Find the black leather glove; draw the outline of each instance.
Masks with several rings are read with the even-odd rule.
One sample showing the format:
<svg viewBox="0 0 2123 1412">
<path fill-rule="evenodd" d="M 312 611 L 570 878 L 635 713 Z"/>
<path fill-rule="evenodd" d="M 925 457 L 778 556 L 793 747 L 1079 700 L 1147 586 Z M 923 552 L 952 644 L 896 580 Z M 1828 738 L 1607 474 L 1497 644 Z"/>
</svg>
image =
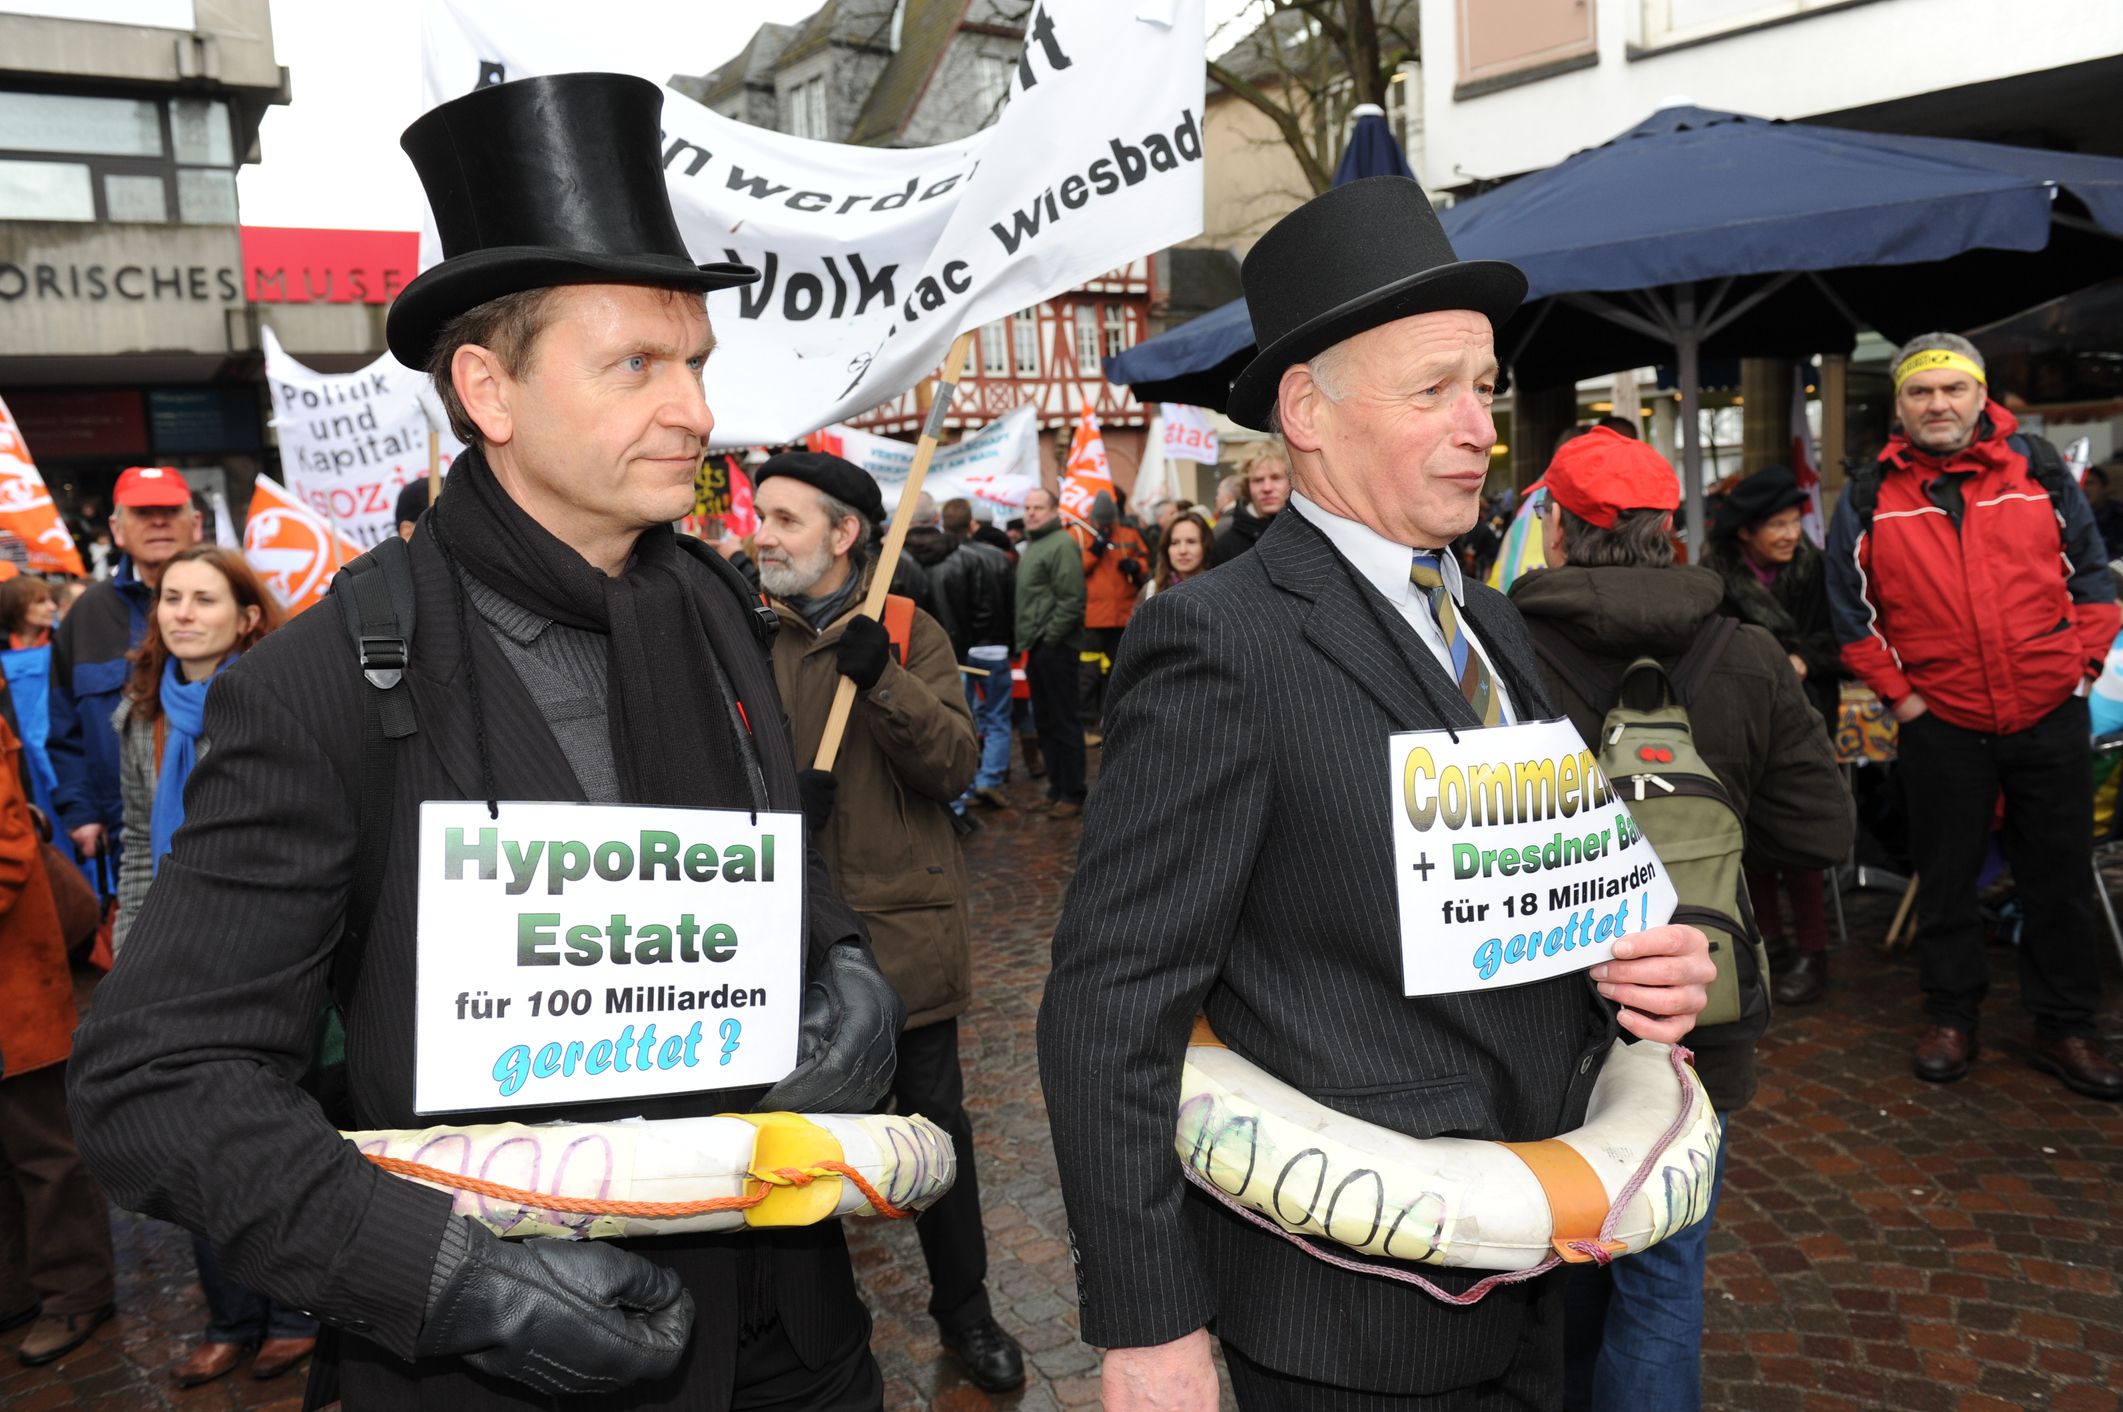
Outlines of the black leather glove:
<svg viewBox="0 0 2123 1412">
<path fill-rule="evenodd" d="M 883 674 L 890 657 L 890 640 L 886 627 L 876 619 L 859 614 L 847 622 L 836 648 L 836 663 L 839 673 L 850 678 L 862 692 L 874 687 Z"/>
<path fill-rule="evenodd" d="M 1101 530 L 1095 536 L 1089 548 L 1094 557 L 1101 557 L 1111 546 L 1112 540 L 1109 532 Z"/>
<path fill-rule="evenodd" d="M 678 1364 L 690 1334 L 695 1305 L 674 1271 L 604 1242 L 536 1238 L 519 1243 L 504 1241 L 466 1217 L 460 1223 L 467 1238 L 461 1254 L 442 1256 L 451 1266 L 435 1270 L 437 1286 L 415 1350 L 421 1356 L 456 1355 L 484 1373 L 510 1379 L 551 1395 L 606 1391 L 667 1376 Z"/>
<path fill-rule="evenodd" d="M 799 772 L 798 779 L 801 812 L 804 820 L 807 835 L 817 837 L 823 830 L 835 806 L 837 798 L 837 779 L 831 772 L 817 769 L 806 769 Z"/>
<path fill-rule="evenodd" d="M 864 1113 L 874 1110 L 888 1091 L 895 1073 L 897 1041 L 906 1019 L 906 1006 L 866 949 L 849 944 L 830 948 L 826 965 L 807 985 L 802 1008 L 798 1066 L 763 1097 L 756 1111 Z"/>
<path fill-rule="evenodd" d="M 1120 561 L 1118 568 L 1121 575 L 1130 585 L 1139 587 L 1143 580 L 1143 566 L 1139 560 L 1131 557 Z"/>
</svg>

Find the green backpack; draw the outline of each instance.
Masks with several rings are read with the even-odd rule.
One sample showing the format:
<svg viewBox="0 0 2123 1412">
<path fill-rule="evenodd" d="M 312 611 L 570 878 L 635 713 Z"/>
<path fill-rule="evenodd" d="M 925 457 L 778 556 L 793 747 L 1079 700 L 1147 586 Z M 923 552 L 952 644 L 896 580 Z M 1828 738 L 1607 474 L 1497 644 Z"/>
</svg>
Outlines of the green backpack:
<svg viewBox="0 0 2123 1412">
<path fill-rule="evenodd" d="M 1695 745 L 1688 707 L 1739 626 L 1735 618 L 1711 617 L 1670 670 L 1648 655 L 1630 662 L 1617 681 L 1572 643 L 1548 632 L 1535 635 L 1537 653 L 1587 703 L 1606 712 L 1595 747 L 1601 768 L 1666 869 L 1679 901 L 1671 920 L 1706 932 L 1717 973 L 1698 1026 L 1729 1024 L 1768 1008 L 1768 957 L 1751 911 L 1743 874 L 1744 825 L 1727 791 Z"/>
</svg>

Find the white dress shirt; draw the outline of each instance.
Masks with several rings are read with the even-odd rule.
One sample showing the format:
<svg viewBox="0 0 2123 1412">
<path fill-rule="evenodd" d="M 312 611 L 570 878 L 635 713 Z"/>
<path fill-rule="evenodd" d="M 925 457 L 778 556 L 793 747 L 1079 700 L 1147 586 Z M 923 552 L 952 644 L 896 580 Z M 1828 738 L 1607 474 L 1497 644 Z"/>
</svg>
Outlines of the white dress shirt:
<svg viewBox="0 0 2123 1412">
<path fill-rule="evenodd" d="M 1333 545 L 1409 624 L 1445 670 L 1447 678 L 1454 678 L 1451 652 L 1425 592 L 1416 587 L 1410 576 L 1415 549 L 1389 539 L 1367 526 L 1326 510 L 1301 493 L 1292 492 L 1289 503 L 1309 523 L 1322 532 Z M 1489 669 L 1501 707 L 1501 724 L 1515 723 L 1515 715 L 1502 675 L 1498 672 L 1463 610 L 1457 620 L 1472 649 Z M 1449 548 L 1438 552 L 1443 581 L 1456 606 L 1464 606 L 1464 586 L 1458 560 Z"/>
</svg>

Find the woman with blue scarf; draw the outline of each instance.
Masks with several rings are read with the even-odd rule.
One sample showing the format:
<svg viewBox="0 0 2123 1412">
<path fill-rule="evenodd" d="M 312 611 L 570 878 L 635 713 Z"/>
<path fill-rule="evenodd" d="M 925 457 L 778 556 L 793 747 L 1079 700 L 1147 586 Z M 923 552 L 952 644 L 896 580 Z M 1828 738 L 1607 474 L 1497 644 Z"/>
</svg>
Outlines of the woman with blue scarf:
<svg viewBox="0 0 2123 1412">
<path fill-rule="evenodd" d="M 141 646 L 130 655 L 134 665 L 114 725 L 120 737 L 125 839 L 112 952 L 120 957 L 133 919 L 146 899 L 155 872 L 184 819 L 184 785 L 209 744 L 203 733 L 207 698 L 215 676 L 282 621 L 282 611 L 239 552 L 200 545 L 181 552 L 164 568 L 154 612 Z M 318 1329 L 315 1319 L 226 1279 L 209 1244 L 194 1236 L 194 1249 L 210 1311 L 210 1323 L 200 1346 L 172 1371 L 178 1386 L 196 1386 L 227 1374 L 256 1346 L 253 1376 L 264 1380 L 291 1371 L 310 1356 Z"/>
</svg>

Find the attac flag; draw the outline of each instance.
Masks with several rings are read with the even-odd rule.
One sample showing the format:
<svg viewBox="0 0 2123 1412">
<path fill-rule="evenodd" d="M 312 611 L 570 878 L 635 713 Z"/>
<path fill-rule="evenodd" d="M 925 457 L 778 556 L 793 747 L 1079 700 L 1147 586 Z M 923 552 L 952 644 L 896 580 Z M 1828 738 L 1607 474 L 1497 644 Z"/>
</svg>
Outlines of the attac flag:
<svg viewBox="0 0 2123 1412">
<path fill-rule="evenodd" d="M 4 400 L 0 400 L 0 534 L 14 536 L 26 546 L 29 569 L 38 572 L 52 572 L 85 578 L 86 572 L 78 547 L 58 514 L 49 492 L 30 455 L 27 445 Z"/>
<path fill-rule="evenodd" d="M 1102 491 L 1118 500 L 1103 444 L 1100 425 L 1092 407 L 1087 400 L 1080 415 L 1065 468 L 1060 500 L 1063 513 L 1085 524 L 1090 523 L 1093 500 Z"/>
<path fill-rule="evenodd" d="M 260 476 L 256 481 L 243 540 L 245 558 L 291 615 L 302 611 L 322 598 L 337 570 L 362 552 L 349 539 L 335 533 L 325 520 L 268 477 Z"/>
</svg>

